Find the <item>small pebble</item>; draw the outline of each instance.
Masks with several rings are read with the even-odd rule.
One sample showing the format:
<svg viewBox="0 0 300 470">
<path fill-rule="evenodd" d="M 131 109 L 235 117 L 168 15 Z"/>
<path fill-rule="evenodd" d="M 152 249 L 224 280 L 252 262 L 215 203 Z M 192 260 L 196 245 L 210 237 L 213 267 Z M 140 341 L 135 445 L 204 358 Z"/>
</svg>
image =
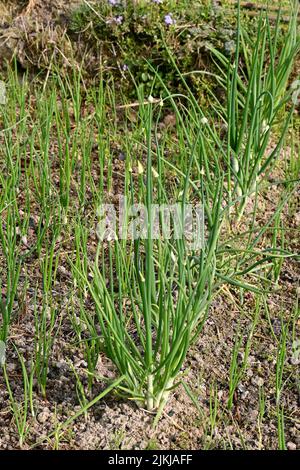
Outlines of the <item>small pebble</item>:
<svg viewBox="0 0 300 470">
<path fill-rule="evenodd" d="M 257 376 L 251 379 L 251 383 L 254 385 L 256 385 L 260 387 L 264 385 L 264 381 L 261 377 Z"/>
<path fill-rule="evenodd" d="M 13 363 L 7 363 L 6 368 L 6 369 L 8 372 L 12 372 L 16 369 L 16 365 Z"/>
<path fill-rule="evenodd" d="M 44 408 L 42 412 L 38 414 L 37 419 L 40 424 L 43 424 L 49 419 L 50 415 L 50 410 L 48 408 Z"/>
<path fill-rule="evenodd" d="M 287 449 L 290 450 L 297 450 L 297 448 L 296 444 L 292 442 L 288 442 L 287 445 Z"/>
</svg>

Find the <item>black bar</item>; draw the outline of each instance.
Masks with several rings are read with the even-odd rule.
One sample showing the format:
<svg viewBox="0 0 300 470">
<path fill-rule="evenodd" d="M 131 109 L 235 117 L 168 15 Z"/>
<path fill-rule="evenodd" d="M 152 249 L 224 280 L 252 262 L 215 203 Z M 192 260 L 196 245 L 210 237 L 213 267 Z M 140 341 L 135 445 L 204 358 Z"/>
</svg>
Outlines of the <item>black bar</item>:
<svg viewBox="0 0 300 470">
<path fill-rule="evenodd" d="M 104 451 L 1 451 L 0 456 L 1 468 L 5 469 L 4 464 L 11 464 L 19 460 L 21 465 L 28 463 L 33 467 L 36 465 L 40 468 L 41 463 L 52 464 L 56 464 L 73 463 L 77 465 L 84 465 L 84 470 L 90 470 L 86 467 L 91 464 L 95 466 L 94 468 L 99 469 L 102 465 L 106 468 L 116 467 L 125 468 L 156 469 L 192 467 L 196 465 L 206 470 L 210 470 L 211 466 L 218 464 L 223 466 L 228 464 L 241 466 L 242 470 L 246 468 L 253 470 L 253 464 L 261 463 L 269 466 L 273 463 L 286 465 L 293 463 L 299 462 L 299 455 L 298 451 L 225 451 L 221 450 L 211 451 L 138 451 Z"/>
</svg>

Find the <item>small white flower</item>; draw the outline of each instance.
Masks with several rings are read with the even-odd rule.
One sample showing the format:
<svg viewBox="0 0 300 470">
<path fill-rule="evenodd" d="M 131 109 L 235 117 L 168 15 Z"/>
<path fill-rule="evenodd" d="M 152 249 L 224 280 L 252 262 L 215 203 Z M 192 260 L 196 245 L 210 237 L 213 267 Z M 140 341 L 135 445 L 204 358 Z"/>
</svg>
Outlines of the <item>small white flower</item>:
<svg viewBox="0 0 300 470">
<path fill-rule="evenodd" d="M 176 257 L 174 252 L 172 250 L 171 253 L 171 258 L 174 264 L 176 264 L 178 260 L 177 257 Z"/>
<path fill-rule="evenodd" d="M 206 125 L 208 123 L 208 119 L 205 117 L 203 117 L 200 121 L 202 125 Z"/>
<path fill-rule="evenodd" d="M 154 100 L 153 96 L 149 95 L 148 100 L 148 102 L 152 104 L 152 102 L 153 104 L 155 100 Z"/>
<path fill-rule="evenodd" d="M 152 167 L 152 171 L 154 179 L 155 178 L 159 178 L 159 175 L 157 171 Z"/>
<path fill-rule="evenodd" d="M 262 132 L 265 133 L 270 129 L 270 126 L 268 125 L 266 120 L 263 120 L 262 125 Z"/>
<path fill-rule="evenodd" d="M 138 161 L 138 174 L 143 174 L 144 172 L 144 168 L 142 164 L 141 165 L 140 161 Z"/>
</svg>

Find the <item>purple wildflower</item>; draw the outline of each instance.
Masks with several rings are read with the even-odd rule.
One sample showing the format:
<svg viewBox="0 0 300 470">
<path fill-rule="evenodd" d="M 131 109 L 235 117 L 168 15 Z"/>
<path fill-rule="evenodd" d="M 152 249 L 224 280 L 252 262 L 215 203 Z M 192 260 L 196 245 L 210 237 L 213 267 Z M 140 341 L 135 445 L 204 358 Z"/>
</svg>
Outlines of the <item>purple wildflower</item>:
<svg viewBox="0 0 300 470">
<path fill-rule="evenodd" d="M 153 3 L 160 4 L 164 1 L 162 0 L 152 0 Z"/>
<path fill-rule="evenodd" d="M 121 25 L 123 21 L 123 17 L 124 16 L 120 15 L 114 18 L 114 19 L 116 23 L 116 24 Z"/>
<path fill-rule="evenodd" d="M 127 64 L 123 64 L 122 66 L 122 70 L 124 71 L 128 71 L 129 68 Z"/>
<path fill-rule="evenodd" d="M 112 6 L 116 6 L 119 2 L 119 0 L 108 0 L 108 3 Z"/>
<path fill-rule="evenodd" d="M 176 22 L 173 18 L 171 13 L 166 15 L 165 16 L 164 20 L 166 25 L 172 25 L 176 23 Z"/>
</svg>

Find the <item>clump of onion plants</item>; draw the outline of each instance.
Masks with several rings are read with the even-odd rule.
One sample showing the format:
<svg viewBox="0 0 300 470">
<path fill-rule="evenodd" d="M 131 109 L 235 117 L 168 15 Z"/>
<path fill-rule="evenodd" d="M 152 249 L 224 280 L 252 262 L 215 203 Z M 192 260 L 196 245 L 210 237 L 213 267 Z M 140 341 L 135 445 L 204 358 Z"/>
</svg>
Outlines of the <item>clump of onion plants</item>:
<svg viewBox="0 0 300 470">
<path fill-rule="evenodd" d="M 208 71 L 196 70 L 182 74 L 166 42 L 165 46 L 169 53 L 170 61 L 181 78 L 192 104 L 191 118 L 201 128 L 204 120 L 208 122 L 207 131 L 204 137 L 208 164 L 213 172 L 217 154 L 222 163 L 226 173 L 227 191 L 227 202 L 229 207 L 235 207 L 238 219 L 242 218 L 247 202 L 259 189 L 261 183 L 265 181 L 274 167 L 289 131 L 289 126 L 299 97 L 299 79 L 290 84 L 291 74 L 300 49 L 300 42 L 298 24 L 298 2 L 291 0 L 290 18 L 287 25 L 283 24 L 280 8 L 275 25 L 271 23 L 267 12 L 263 11 L 258 19 L 256 40 L 251 39 L 243 25 L 240 9 L 240 2 L 238 2 L 235 51 L 231 58 L 207 44 L 218 72 L 210 75 L 224 91 L 225 100 L 219 99 L 214 92 L 214 88 L 204 83 L 211 107 L 210 119 L 206 118 L 205 114 L 186 79 L 188 75 L 207 75 Z M 162 82 L 162 86 L 166 91 L 166 86 Z M 208 180 L 212 179 L 207 172 Z M 159 74 L 155 76 L 161 81 Z"/>
<path fill-rule="evenodd" d="M 104 340 L 105 352 L 125 379 L 119 387 L 119 391 L 150 411 L 156 411 L 159 417 L 167 401 L 170 392 L 180 381 L 180 375 L 189 347 L 197 338 L 206 318 L 215 287 L 216 254 L 222 217 L 221 203 L 223 182 L 220 174 L 212 197 L 207 190 L 199 156 L 201 145 L 201 135 L 188 128 L 188 121 L 183 120 L 185 143 L 179 139 L 179 151 L 182 164 L 180 169 L 172 168 L 176 173 L 176 189 L 168 179 L 167 162 L 158 145 L 153 151 L 153 114 L 152 103 L 144 108 L 143 127 L 145 134 L 145 161 L 138 163 L 136 175 L 130 167 L 128 173 L 128 200 L 144 204 L 148 214 L 143 236 L 128 240 L 121 240 L 116 237 L 99 242 L 96 259 L 92 267 L 92 281 L 83 267 L 79 275 L 88 287 L 96 309 L 96 313 Z M 154 204 L 161 206 L 175 202 L 179 208 L 179 217 L 168 238 L 162 235 L 153 237 Z M 200 203 L 204 213 L 198 220 L 198 228 L 203 237 L 200 245 L 192 243 L 188 236 L 174 237 L 178 225 L 184 226 L 186 205 Z M 161 227 L 165 227 L 165 221 L 160 211 Z"/>
<path fill-rule="evenodd" d="M 292 98 L 295 94 L 293 86 L 289 87 L 289 80 L 298 53 L 300 49 L 300 43 L 297 19 L 299 10 L 298 2 L 291 1 L 291 10 L 289 23 L 285 29 L 282 25 L 280 9 L 275 25 L 271 25 L 267 12 L 262 12 L 258 21 L 256 41 L 252 41 L 243 27 L 240 12 L 240 3 L 238 7 L 236 41 L 236 46 L 233 62 L 219 51 L 210 48 L 217 60 L 216 64 L 219 70 L 218 82 L 225 88 L 227 97 L 227 107 L 223 107 L 216 98 L 217 107 L 227 129 L 227 145 L 228 191 L 230 199 L 237 203 L 238 217 L 242 216 L 247 201 L 256 191 L 261 181 L 265 179 L 273 167 L 281 150 L 289 129 L 289 125 L 297 102 Z M 270 150 L 271 139 L 274 144 Z"/>
</svg>

